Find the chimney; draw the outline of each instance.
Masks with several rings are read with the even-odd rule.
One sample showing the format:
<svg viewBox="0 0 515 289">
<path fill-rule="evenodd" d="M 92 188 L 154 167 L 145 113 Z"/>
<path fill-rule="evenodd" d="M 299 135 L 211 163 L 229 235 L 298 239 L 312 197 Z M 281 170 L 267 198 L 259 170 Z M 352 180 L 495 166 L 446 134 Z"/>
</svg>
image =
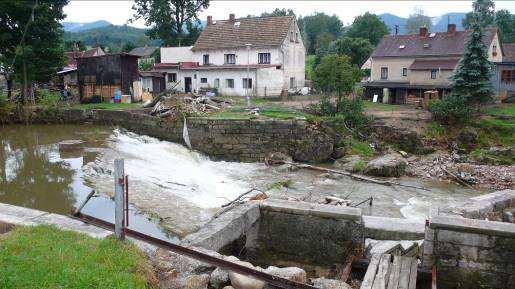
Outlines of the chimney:
<svg viewBox="0 0 515 289">
<path fill-rule="evenodd" d="M 212 25 L 213 24 L 212 17 L 213 16 L 207 16 L 207 26 Z"/>
<path fill-rule="evenodd" d="M 229 15 L 229 21 L 231 22 L 235 22 L 235 15 L 236 14 L 232 13 L 230 14 Z"/>
<path fill-rule="evenodd" d="M 426 37 L 428 33 L 428 28 L 426 27 L 420 27 L 419 30 L 419 35 L 422 37 Z"/>
<path fill-rule="evenodd" d="M 456 31 L 456 24 L 448 24 L 447 33 L 450 34 L 454 34 Z"/>
</svg>

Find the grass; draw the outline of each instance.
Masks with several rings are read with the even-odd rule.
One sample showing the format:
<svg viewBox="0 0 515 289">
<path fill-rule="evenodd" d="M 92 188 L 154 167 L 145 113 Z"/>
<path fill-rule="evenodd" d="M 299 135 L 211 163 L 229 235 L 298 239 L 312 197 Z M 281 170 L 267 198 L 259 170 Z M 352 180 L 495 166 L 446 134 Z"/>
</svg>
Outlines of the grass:
<svg viewBox="0 0 515 289">
<path fill-rule="evenodd" d="M 483 146 L 501 145 L 504 146 L 513 146 L 515 143 L 515 120 L 511 119 L 510 120 L 494 118 L 483 118 L 474 125 L 479 129 L 479 143 Z"/>
<path fill-rule="evenodd" d="M 360 173 L 364 171 L 366 166 L 366 163 L 362 160 L 357 161 L 353 166 L 352 169 L 353 172 L 358 172 Z"/>
<path fill-rule="evenodd" d="M 269 118 L 276 119 L 291 119 L 299 117 L 309 117 L 310 115 L 293 109 L 280 107 L 266 107 L 261 109 L 260 107 L 259 116 Z M 247 112 L 243 107 L 232 107 L 234 108 L 223 110 L 219 110 L 205 116 L 213 118 L 242 119 L 250 119 L 257 118 L 258 116 L 252 115 Z"/>
<path fill-rule="evenodd" d="M 503 104 L 498 106 L 487 108 L 485 111 L 486 114 L 494 116 L 506 116 L 515 117 L 515 103 L 511 103 L 507 104 Z"/>
<path fill-rule="evenodd" d="M 364 107 L 366 108 L 379 110 L 386 111 L 391 111 L 399 109 L 401 109 L 406 106 L 400 105 L 390 104 L 380 103 L 376 103 L 369 101 L 364 101 Z"/>
<path fill-rule="evenodd" d="M 354 139 L 350 139 L 349 148 L 349 154 L 353 154 L 358 155 L 365 157 L 372 157 L 374 154 L 374 149 L 366 142 L 361 141 Z"/>
<path fill-rule="evenodd" d="M 126 242 L 121 242 L 113 238 L 98 239 L 74 232 L 58 230 L 55 226 L 41 225 L 42 226 L 17 227 L 12 231 L 0 236 L 0 284 L 0 288 L 36 288 L 40 289 L 53 288 L 155 288 L 156 279 L 142 252 L 137 249 L 133 244 Z"/>
<path fill-rule="evenodd" d="M 124 109 L 139 108 L 141 107 L 141 103 L 90 103 L 88 104 L 78 104 L 73 106 L 73 108 L 82 109 Z"/>
</svg>

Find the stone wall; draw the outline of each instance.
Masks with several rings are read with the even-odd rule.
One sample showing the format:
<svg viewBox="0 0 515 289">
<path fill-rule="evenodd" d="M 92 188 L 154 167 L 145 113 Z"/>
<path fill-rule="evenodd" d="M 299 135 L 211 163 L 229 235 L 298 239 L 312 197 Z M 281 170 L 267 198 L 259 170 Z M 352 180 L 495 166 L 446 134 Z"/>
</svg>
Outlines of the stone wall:
<svg viewBox="0 0 515 289">
<path fill-rule="evenodd" d="M 320 162 L 329 159 L 333 151 L 335 140 L 331 134 L 303 120 L 218 119 L 212 118 L 188 118 L 186 122 L 191 143 L 193 148 L 215 159 L 221 159 L 231 161 L 261 161 L 271 152 L 281 152 L 291 156 L 297 161 L 308 162 Z M 49 111 L 35 115 L 31 120 L 32 122 L 47 123 L 79 123 L 90 122 L 100 124 L 118 125 L 139 134 L 143 134 L 178 143 L 183 143 L 183 127 L 182 122 L 165 120 L 141 111 L 113 110 L 90 110 L 66 109 Z"/>
<path fill-rule="evenodd" d="M 438 216 L 432 218 L 426 232 L 423 251 L 422 268 L 426 272 L 430 271 L 433 266 L 437 266 L 438 278 L 438 288 L 471 288 L 483 288 L 502 289 L 515 288 L 515 238 L 515 224 L 454 217 Z"/>
</svg>

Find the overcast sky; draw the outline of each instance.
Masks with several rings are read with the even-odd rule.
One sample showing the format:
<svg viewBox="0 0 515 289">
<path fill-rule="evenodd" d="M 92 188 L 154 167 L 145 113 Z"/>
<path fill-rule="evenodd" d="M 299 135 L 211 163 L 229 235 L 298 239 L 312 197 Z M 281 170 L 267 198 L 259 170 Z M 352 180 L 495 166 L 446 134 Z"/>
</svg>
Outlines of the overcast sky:
<svg viewBox="0 0 515 289">
<path fill-rule="evenodd" d="M 228 13 L 235 13 L 237 17 L 244 17 L 250 14 L 256 15 L 279 8 L 293 9 L 297 15 L 309 15 L 315 12 L 323 12 L 329 14 L 335 14 L 346 24 L 350 24 L 355 17 L 368 11 L 376 14 L 389 13 L 403 17 L 407 17 L 413 11 L 415 6 L 420 6 L 428 16 L 438 16 L 450 12 L 467 12 L 471 10 L 472 1 L 314 1 L 211 1 L 209 8 L 199 14 L 202 21 L 208 15 L 212 15 L 215 20 L 228 18 Z M 91 22 L 97 20 L 106 20 L 116 25 L 126 24 L 133 14 L 132 6 L 134 1 L 104 1 L 72 0 L 64 9 L 67 17 L 64 21 L 77 22 Z M 507 9 L 515 14 L 515 1 L 495 1 L 496 10 Z M 142 20 L 130 25 L 144 27 Z"/>
</svg>

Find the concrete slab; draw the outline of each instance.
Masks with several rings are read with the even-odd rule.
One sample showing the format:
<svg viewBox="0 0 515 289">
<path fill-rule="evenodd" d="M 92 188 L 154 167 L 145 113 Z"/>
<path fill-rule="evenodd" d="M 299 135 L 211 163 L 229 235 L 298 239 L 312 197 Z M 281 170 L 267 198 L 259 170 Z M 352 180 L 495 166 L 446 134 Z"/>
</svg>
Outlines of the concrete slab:
<svg viewBox="0 0 515 289">
<path fill-rule="evenodd" d="M 46 212 L 28 208 L 11 205 L 10 204 L 0 203 L 0 221 L 5 219 L 7 224 L 7 218 L 14 223 L 12 224 L 21 225 L 33 225 L 32 219 L 50 213 Z"/>
<path fill-rule="evenodd" d="M 370 238 L 378 240 L 411 240 L 424 239 L 425 233 L 425 222 L 415 222 L 410 220 L 398 218 L 390 218 L 370 216 L 363 216 L 363 220 L 365 228 L 365 238 Z"/>
<path fill-rule="evenodd" d="M 61 215 L 50 213 L 34 218 L 33 221 L 37 224 L 51 224 L 56 226 L 61 229 L 74 231 L 87 234 L 87 235 L 98 238 L 103 238 L 113 234 L 112 232 L 92 225 L 87 224 L 77 220 Z"/>
<path fill-rule="evenodd" d="M 430 228 L 433 229 L 448 229 L 454 231 L 458 231 L 470 233 L 475 233 L 487 235 L 500 236 L 515 238 L 515 224 L 502 222 L 491 221 L 472 219 L 462 218 L 443 216 L 436 216 L 431 219 Z"/>
<path fill-rule="evenodd" d="M 267 199 L 261 203 L 260 209 L 263 210 L 300 215 L 308 215 L 326 218 L 339 219 L 360 222 L 362 221 L 362 211 L 358 208 L 309 203 L 305 202 L 290 201 L 274 199 Z"/>
</svg>

